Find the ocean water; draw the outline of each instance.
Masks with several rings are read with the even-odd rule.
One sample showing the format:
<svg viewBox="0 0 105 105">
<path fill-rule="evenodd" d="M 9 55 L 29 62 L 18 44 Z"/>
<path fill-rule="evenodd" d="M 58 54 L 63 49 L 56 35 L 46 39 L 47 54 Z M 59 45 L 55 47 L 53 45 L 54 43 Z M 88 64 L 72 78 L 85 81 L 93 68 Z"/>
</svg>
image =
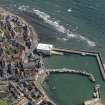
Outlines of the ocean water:
<svg viewBox="0 0 105 105">
<path fill-rule="evenodd" d="M 62 48 L 75 49 L 79 49 L 83 50 L 100 52 L 103 59 L 103 63 L 105 63 L 105 46 L 104 48 L 105 42 L 105 1 L 103 0 L 0 0 L 0 6 L 12 11 L 21 16 L 31 23 L 36 30 L 39 36 L 39 38 L 41 42 L 54 44 L 54 46 Z M 78 77 L 79 76 L 65 74 L 65 75 L 60 74 L 58 75 L 53 74 L 49 77 L 49 81 L 47 87 L 49 87 L 45 90 L 48 91 L 49 96 L 60 105 L 71 105 L 78 104 L 82 103 L 82 101 L 89 99 L 92 97 L 93 88 L 95 84 L 93 84 L 88 80 L 86 78 Z M 78 55 L 72 55 L 68 56 L 64 56 L 60 57 L 56 56 L 53 56 L 46 60 L 49 62 L 48 66 L 54 68 L 68 67 L 69 68 L 86 70 L 92 73 L 96 76 L 97 80 L 97 83 L 101 84 L 101 95 L 104 100 L 105 98 L 105 82 L 103 81 L 102 80 L 99 68 L 98 69 L 97 63 L 95 58 L 87 57 L 82 57 Z M 51 86 L 53 85 L 56 86 L 56 90 L 52 90 Z"/>
</svg>

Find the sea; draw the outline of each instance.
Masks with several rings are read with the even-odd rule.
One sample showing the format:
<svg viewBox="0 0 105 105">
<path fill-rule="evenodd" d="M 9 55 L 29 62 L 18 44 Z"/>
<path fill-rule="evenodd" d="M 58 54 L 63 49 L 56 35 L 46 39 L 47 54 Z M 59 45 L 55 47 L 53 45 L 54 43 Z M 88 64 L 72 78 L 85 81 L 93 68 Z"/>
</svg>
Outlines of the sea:
<svg viewBox="0 0 105 105">
<path fill-rule="evenodd" d="M 0 0 L 0 6 L 9 10 L 26 19 L 34 28 L 38 34 L 39 40 L 39 42 L 53 44 L 55 47 L 76 50 L 83 50 L 95 52 L 100 52 L 100 53 L 102 57 L 103 64 L 105 64 L 105 10 L 105 0 Z M 86 56 L 82 56 L 74 54 L 68 54 L 70 55 L 62 56 L 54 56 L 54 55 L 45 59 L 45 66 L 48 68 L 69 68 L 77 70 L 83 70 L 92 73 L 96 78 L 96 83 L 93 83 L 85 77 L 80 76 L 71 74 L 51 74 L 48 78 L 48 82 L 44 83 L 44 87 L 48 95 L 53 101 L 59 105 L 81 105 L 84 101 L 92 99 L 94 90 L 94 88 L 98 83 L 100 86 L 100 91 L 101 97 L 104 102 L 105 98 L 105 81 L 102 80 L 102 76 L 95 57 Z"/>
</svg>

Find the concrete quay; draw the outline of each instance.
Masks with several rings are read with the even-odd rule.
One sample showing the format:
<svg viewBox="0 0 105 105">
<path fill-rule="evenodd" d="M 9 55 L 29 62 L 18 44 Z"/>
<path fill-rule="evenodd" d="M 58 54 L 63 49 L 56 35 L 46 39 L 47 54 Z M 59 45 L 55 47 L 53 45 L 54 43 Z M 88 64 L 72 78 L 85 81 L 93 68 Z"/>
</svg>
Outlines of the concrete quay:
<svg viewBox="0 0 105 105">
<path fill-rule="evenodd" d="M 63 52 L 65 56 L 65 53 L 76 54 L 83 56 L 92 56 L 96 57 L 97 62 L 100 69 L 100 71 L 102 75 L 103 80 L 105 80 L 105 69 L 102 61 L 102 57 L 101 57 L 100 53 L 94 52 L 90 52 L 77 50 L 69 50 L 57 48 L 53 48 L 53 50 L 59 52 Z"/>
</svg>

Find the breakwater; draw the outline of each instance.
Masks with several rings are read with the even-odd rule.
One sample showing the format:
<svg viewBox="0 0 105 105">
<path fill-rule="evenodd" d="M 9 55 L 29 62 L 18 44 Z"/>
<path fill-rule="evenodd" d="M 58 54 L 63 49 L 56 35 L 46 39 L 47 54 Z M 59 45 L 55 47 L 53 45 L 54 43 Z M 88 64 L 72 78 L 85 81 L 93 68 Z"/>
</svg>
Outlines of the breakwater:
<svg viewBox="0 0 105 105">
<path fill-rule="evenodd" d="M 76 70 L 64 68 L 61 69 L 46 69 L 46 72 L 55 73 L 68 73 L 77 74 L 88 77 L 90 81 L 91 80 L 93 82 L 97 81 L 96 80 L 94 76 L 92 76 L 94 75 L 85 71 Z"/>
<path fill-rule="evenodd" d="M 65 53 L 76 54 L 78 54 L 82 56 L 92 56 L 96 57 L 97 62 L 100 69 L 100 71 L 102 75 L 103 80 L 105 80 L 105 70 L 102 60 L 100 53 L 94 52 L 90 52 L 77 50 L 70 50 L 57 48 L 55 48 L 52 50 L 64 53 L 65 56 Z"/>
</svg>

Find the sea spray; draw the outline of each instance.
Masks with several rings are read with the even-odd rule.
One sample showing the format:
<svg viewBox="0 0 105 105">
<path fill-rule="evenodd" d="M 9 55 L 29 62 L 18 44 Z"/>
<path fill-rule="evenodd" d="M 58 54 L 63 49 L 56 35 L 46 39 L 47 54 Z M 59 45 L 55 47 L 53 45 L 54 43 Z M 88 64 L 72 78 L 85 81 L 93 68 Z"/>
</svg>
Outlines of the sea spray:
<svg viewBox="0 0 105 105">
<path fill-rule="evenodd" d="M 61 24 L 59 20 L 56 20 L 53 18 L 48 14 L 44 12 L 34 8 L 30 9 L 29 10 L 29 6 L 21 5 L 23 6 L 19 6 L 18 9 L 24 11 L 32 12 L 36 14 L 34 15 L 36 15 L 40 18 L 46 23 L 53 27 L 54 29 L 63 34 L 66 34 L 65 38 L 58 38 L 56 39 L 61 39 L 65 41 L 67 41 L 72 38 L 76 38 L 75 39 L 84 41 L 87 45 L 91 47 L 95 47 L 96 45 L 96 43 L 95 42 L 90 40 L 90 39 L 85 37 L 85 36 L 77 34 L 76 34 L 72 32 L 63 25 Z"/>
</svg>

